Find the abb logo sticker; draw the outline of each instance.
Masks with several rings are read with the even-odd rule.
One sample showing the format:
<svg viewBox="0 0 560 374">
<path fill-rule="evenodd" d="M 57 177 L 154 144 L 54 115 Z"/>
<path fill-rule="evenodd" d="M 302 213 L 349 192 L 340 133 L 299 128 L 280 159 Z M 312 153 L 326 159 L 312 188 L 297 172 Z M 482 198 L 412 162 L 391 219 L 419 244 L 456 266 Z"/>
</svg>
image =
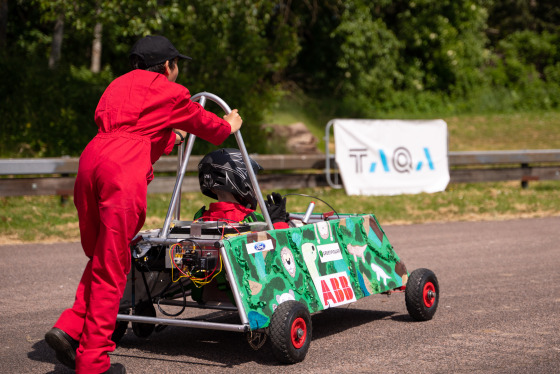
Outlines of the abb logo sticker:
<svg viewBox="0 0 560 374">
<path fill-rule="evenodd" d="M 340 272 L 338 273 L 320 277 L 316 282 L 321 286 L 317 290 L 321 299 L 324 308 L 334 307 L 356 301 L 355 295 L 346 272 Z"/>
</svg>

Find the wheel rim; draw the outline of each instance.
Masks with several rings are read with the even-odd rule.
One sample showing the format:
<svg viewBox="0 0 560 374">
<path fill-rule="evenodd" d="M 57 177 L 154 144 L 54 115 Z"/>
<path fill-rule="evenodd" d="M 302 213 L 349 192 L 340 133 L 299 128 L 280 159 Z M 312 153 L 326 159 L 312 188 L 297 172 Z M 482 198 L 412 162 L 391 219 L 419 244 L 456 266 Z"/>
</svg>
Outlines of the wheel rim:
<svg viewBox="0 0 560 374">
<path fill-rule="evenodd" d="M 428 282 L 424 285 L 423 292 L 423 297 L 424 305 L 428 308 L 432 307 L 434 305 L 436 297 L 435 287 L 433 283 L 432 282 Z"/>
<path fill-rule="evenodd" d="M 306 339 L 307 333 L 307 327 L 304 319 L 300 317 L 292 322 L 291 331 L 291 340 L 294 347 L 298 349 L 304 345 Z"/>
</svg>

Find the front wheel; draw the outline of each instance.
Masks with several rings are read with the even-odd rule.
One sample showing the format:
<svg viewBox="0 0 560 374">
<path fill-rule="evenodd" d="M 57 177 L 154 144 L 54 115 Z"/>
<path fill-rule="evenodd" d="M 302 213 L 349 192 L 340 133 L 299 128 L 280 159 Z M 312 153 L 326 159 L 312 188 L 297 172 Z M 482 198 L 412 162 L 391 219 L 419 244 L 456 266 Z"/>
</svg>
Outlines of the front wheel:
<svg viewBox="0 0 560 374">
<path fill-rule="evenodd" d="M 293 300 L 289 300 L 279 304 L 272 316 L 269 331 L 270 339 L 272 350 L 277 359 L 282 363 L 291 364 L 303 361 L 309 348 L 312 334 L 311 316 L 306 306 L 299 302 Z"/>
<path fill-rule="evenodd" d="M 422 268 L 412 272 L 406 284 L 405 295 L 406 306 L 409 314 L 412 318 L 418 321 L 426 321 L 432 319 L 437 309 L 439 298 L 439 284 L 436 276 L 431 270 Z"/>
</svg>

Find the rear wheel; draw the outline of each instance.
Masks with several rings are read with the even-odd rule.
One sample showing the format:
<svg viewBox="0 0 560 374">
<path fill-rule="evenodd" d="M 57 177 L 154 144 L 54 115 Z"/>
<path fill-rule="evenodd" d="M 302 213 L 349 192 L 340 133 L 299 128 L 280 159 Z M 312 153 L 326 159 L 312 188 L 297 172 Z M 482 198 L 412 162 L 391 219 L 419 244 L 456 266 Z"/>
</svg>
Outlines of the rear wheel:
<svg viewBox="0 0 560 374">
<path fill-rule="evenodd" d="M 111 339 L 115 344 L 119 344 L 120 341 L 127 331 L 129 322 L 127 321 L 117 321 L 115 327 L 115 329 L 112 335 Z M 128 315 L 129 313 L 129 309 L 125 310 L 119 310 L 119 314 L 124 314 Z"/>
<path fill-rule="evenodd" d="M 140 301 L 136 306 L 134 311 L 134 315 L 140 316 L 151 317 L 156 317 L 156 312 L 152 302 L 150 301 Z M 133 322 L 132 327 L 134 334 L 138 337 L 142 338 L 146 338 L 150 336 L 153 332 L 155 328 L 155 324 Z"/>
<path fill-rule="evenodd" d="M 412 318 L 418 321 L 424 321 L 432 319 L 437 309 L 439 298 L 439 284 L 436 276 L 431 270 L 422 268 L 412 272 L 406 284 L 405 295 L 406 306 L 409 314 Z"/>
<path fill-rule="evenodd" d="M 293 300 L 289 300 L 280 304 L 272 315 L 269 332 L 272 350 L 277 359 L 283 363 L 291 364 L 303 361 L 308 351 L 312 335 L 311 316 L 306 306 L 299 302 Z"/>
<path fill-rule="evenodd" d="M 128 321 L 117 321 L 116 326 L 111 338 L 111 339 L 114 343 L 118 345 L 120 341 L 124 336 L 125 335 L 128 328 Z"/>
</svg>

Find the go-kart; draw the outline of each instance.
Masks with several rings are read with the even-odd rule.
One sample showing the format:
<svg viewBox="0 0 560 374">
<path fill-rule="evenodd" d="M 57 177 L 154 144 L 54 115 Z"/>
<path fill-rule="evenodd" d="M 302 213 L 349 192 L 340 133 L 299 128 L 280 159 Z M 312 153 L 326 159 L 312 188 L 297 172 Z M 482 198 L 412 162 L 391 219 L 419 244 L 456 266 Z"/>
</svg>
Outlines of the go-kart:
<svg viewBox="0 0 560 374">
<path fill-rule="evenodd" d="M 157 326 L 168 325 L 246 333 L 250 346 L 257 350 L 268 341 L 275 356 L 281 363 L 295 363 L 304 360 L 312 339 L 312 313 L 351 303 L 370 295 L 404 292 L 407 310 L 412 319 L 421 321 L 430 320 L 436 311 L 439 298 L 438 280 L 432 271 L 422 268 L 409 273 L 391 245 L 375 216 L 371 214 L 314 213 L 312 202 L 305 213 L 289 213 L 289 229 L 274 229 L 253 169 L 247 168 L 265 222 L 185 221 L 180 219 L 181 187 L 196 136 L 190 134 L 186 145 L 180 147 L 178 174 L 163 228 L 140 232 L 131 243 L 132 267 L 113 338 L 116 342 L 124 335 L 130 321 L 135 335 L 147 338 Z M 190 307 L 238 312 L 240 322 L 228 323 L 180 317 Z M 221 98 L 206 92 L 192 96 L 192 100 L 204 106 L 207 100 L 215 102 L 228 114 L 231 110 Z M 235 136 L 245 164 L 250 165 L 249 157 L 239 130 Z M 174 306 L 180 309 L 176 314 L 165 310 L 162 306 Z"/>
</svg>

